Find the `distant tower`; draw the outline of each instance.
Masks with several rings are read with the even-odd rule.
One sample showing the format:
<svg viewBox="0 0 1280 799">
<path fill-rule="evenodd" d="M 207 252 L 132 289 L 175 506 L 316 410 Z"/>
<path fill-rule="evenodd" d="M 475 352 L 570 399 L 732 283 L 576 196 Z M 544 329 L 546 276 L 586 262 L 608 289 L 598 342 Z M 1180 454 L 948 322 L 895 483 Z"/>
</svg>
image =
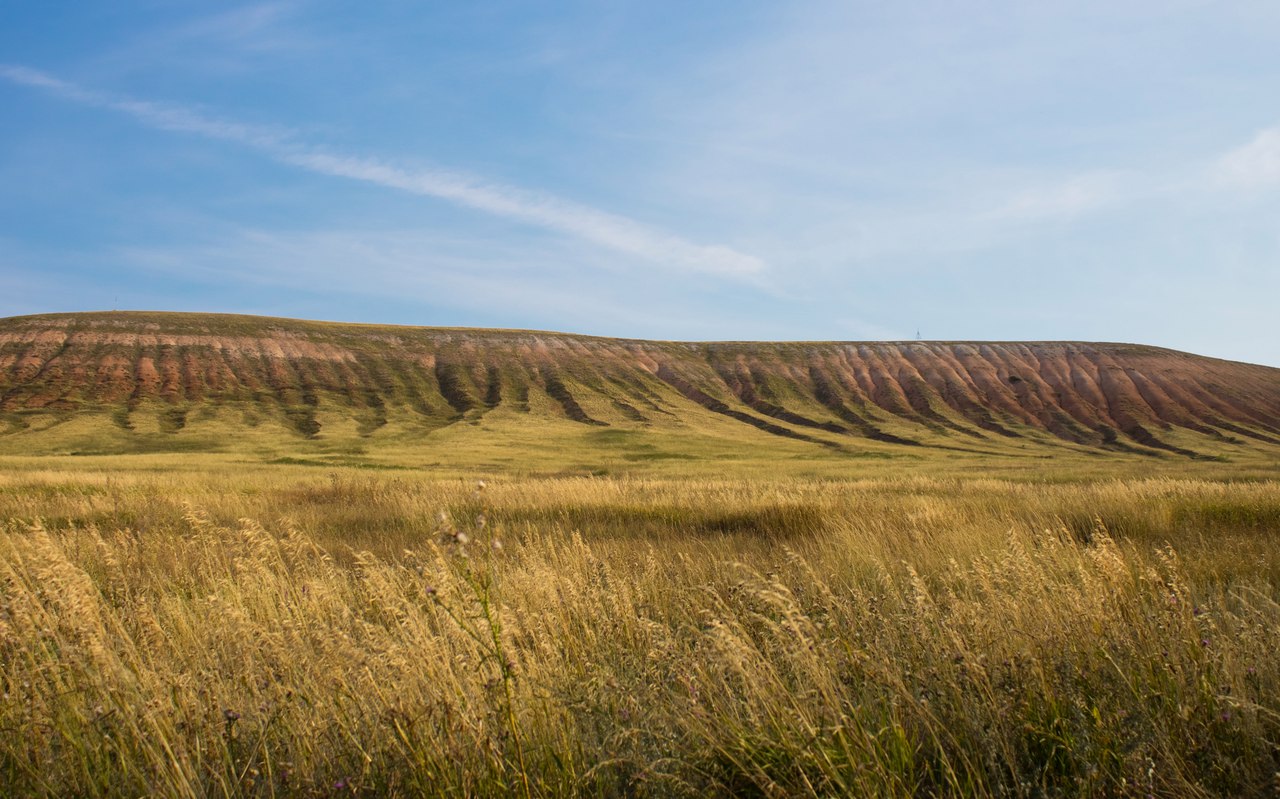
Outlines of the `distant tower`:
<svg viewBox="0 0 1280 799">
<path fill-rule="evenodd" d="M 919 329 L 917 329 L 916 338 L 917 342 L 922 340 L 921 334 Z"/>
</svg>

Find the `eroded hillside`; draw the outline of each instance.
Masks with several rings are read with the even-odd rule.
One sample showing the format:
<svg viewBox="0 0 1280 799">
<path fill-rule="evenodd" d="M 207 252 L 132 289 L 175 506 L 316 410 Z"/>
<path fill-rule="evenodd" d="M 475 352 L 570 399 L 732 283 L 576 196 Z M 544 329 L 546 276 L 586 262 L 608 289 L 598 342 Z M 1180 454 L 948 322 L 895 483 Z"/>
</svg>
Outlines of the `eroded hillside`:
<svg viewBox="0 0 1280 799">
<path fill-rule="evenodd" d="M 750 429 L 758 438 L 780 437 L 832 450 L 931 446 L 976 450 L 1017 441 L 1077 448 L 1196 456 L 1198 441 L 1264 448 L 1280 445 L 1280 370 L 1144 346 L 1066 342 L 1024 343 L 680 343 L 609 339 L 552 333 L 353 325 L 235 316 L 114 312 L 33 316 L 0 320 L 0 407 L 9 435 L 25 432 L 34 418 L 70 418 L 86 413 L 107 414 L 123 432 L 142 408 L 159 415 L 163 432 L 179 436 L 190 419 L 217 407 L 280 423 L 298 437 L 326 437 L 334 419 L 350 418 L 360 436 L 376 438 L 389 419 L 410 420 L 424 433 L 497 413 L 627 430 L 698 424 L 705 419 Z"/>
</svg>

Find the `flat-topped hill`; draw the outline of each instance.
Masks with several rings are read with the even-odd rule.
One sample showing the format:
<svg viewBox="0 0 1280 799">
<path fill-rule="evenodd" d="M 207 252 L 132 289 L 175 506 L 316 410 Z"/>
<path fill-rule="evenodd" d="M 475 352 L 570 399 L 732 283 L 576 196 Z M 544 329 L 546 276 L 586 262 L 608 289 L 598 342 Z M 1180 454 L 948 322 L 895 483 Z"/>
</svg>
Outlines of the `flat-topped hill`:
<svg viewBox="0 0 1280 799">
<path fill-rule="evenodd" d="M 0 318 L 0 451 L 17 452 L 56 438 L 70 447 L 78 419 L 110 420 L 99 432 L 101 452 L 144 440 L 155 450 L 170 436 L 175 449 L 225 446 L 228 434 L 250 441 L 258 430 L 305 440 L 432 442 L 441 430 L 499 422 L 535 441 L 540 426 L 551 438 L 573 425 L 590 428 L 601 442 L 642 441 L 644 432 L 679 431 L 758 447 L 783 442 L 838 453 L 890 453 L 923 447 L 982 452 L 1068 447 L 1072 450 L 1194 456 L 1212 452 L 1280 448 L 1280 369 L 1220 360 L 1150 346 L 1076 342 L 671 342 L 614 339 L 546 332 L 363 325 L 210 314 L 106 312 Z M 218 435 L 200 434 L 201 424 L 215 421 Z"/>
</svg>

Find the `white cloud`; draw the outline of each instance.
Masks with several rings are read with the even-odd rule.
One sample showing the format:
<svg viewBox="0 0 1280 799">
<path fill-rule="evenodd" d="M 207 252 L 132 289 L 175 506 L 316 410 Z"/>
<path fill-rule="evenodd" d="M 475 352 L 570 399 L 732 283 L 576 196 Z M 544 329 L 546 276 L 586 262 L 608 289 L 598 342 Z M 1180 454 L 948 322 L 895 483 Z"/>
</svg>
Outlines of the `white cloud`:
<svg viewBox="0 0 1280 799">
<path fill-rule="evenodd" d="M 703 245 L 648 226 L 628 218 L 552 196 L 452 172 L 410 170 L 367 157 L 333 154 L 298 142 L 294 134 L 287 130 L 214 119 L 189 109 L 94 92 L 39 71 L 19 66 L 0 65 L 0 75 L 12 82 L 39 89 L 80 104 L 124 113 L 151 127 L 240 144 L 263 153 L 276 160 L 320 174 L 346 178 L 429 197 L 567 235 L 660 264 L 726 277 L 752 279 L 767 271 L 763 260 L 722 245 Z"/>
<path fill-rule="evenodd" d="M 686 298 L 671 298 L 659 303 L 663 289 L 640 279 L 621 289 L 608 281 L 581 280 L 593 256 L 578 245 L 529 249 L 519 242 L 474 240 L 437 231 L 348 229 L 276 231 L 234 227 L 217 227 L 180 245 L 147 245 L 116 248 L 101 255 L 106 261 L 148 271 L 160 281 L 178 279 L 220 286 L 287 288 L 296 296 L 318 291 L 374 301 L 396 301 L 466 311 L 485 324 L 579 331 L 590 330 L 604 335 L 709 336 L 724 319 L 708 322 L 689 310 Z"/>
<path fill-rule="evenodd" d="M 278 49 L 283 45 L 296 40 L 296 33 L 290 38 L 283 32 L 287 19 L 293 13 L 295 4 L 288 2 L 265 2 L 219 12 L 178 29 L 172 36 L 178 42 L 191 39 L 210 38 L 226 40 L 247 49 L 262 50 Z"/>
<path fill-rule="evenodd" d="M 643 225 L 630 219 L 549 196 L 507 186 L 482 182 L 472 177 L 437 171 L 409 171 L 370 159 L 338 156 L 321 152 L 300 150 L 280 153 L 281 160 L 319 173 L 349 178 L 425 196 L 448 200 L 456 204 L 575 236 L 620 252 L 639 256 L 655 262 L 678 264 L 699 271 L 726 276 L 745 277 L 762 273 L 766 265 L 759 259 L 723 246 L 697 244 Z"/>
<path fill-rule="evenodd" d="M 1259 187 L 1280 183 L 1280 126 L 1260 131 L 1249 143 L 1224 154 L 1217 162 L 1215 172 L 1219 181 L 1231 185 L 1248 188 Z"/>
<path fill-rule="evenodd" d="M 1105 208 L 1120 201 L 1132 192 L 1126 189 L 1124 176 L 1117 172 L 1098 171 L 1072 176 L 1059 182 L 1019 191 L 1003 203 L 982 214 L 983 218 L 993 221 L 1023 221 L 1068 219 Z"/>
<path fill-rule="evenodd" d="M 191 110 L 127 98 L 118 97 L 88 90 L 39 71 L 20 66 L 0 65 L 0 75 L 12 82 L 43 90 L 58 97 L 87 106 L 125 113 L 149 126 L 168 131 L 196 134 L 209 138 L 236 143 L 268 152 L 288 146 L 290 135 L 287 130 L 211 119 Z"/>
</svg>

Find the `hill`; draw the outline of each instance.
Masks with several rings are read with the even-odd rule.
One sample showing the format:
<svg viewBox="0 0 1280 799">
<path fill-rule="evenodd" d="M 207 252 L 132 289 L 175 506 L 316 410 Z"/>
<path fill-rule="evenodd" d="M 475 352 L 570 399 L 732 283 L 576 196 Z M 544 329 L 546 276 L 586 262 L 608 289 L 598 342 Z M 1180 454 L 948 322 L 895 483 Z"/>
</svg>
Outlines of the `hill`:
<svg viewBox="0 0 1280 799">
<path fill-rule="evenodd" d="M 130 452 L 264 447 L 263 452 L 369 453 L 383 446 L 435 451 L 470 440 L 498 461 L 567 438 L 609 449 L 630 460 L 715 456 L 748 447 L 798 457 L 893 456 L 928 450 L 1041 455 L 1058 451 L 1194 458 L 1280 452 L 1280 369 L 1214 359 L 1150 346 L 1075 342 L 714 342 L 702 343 L 625 340 L 545 332 L 360 325 L 225 315 L 114 312 L 31 316 L 0 319 L 0 452 Z"/>
</svg>

